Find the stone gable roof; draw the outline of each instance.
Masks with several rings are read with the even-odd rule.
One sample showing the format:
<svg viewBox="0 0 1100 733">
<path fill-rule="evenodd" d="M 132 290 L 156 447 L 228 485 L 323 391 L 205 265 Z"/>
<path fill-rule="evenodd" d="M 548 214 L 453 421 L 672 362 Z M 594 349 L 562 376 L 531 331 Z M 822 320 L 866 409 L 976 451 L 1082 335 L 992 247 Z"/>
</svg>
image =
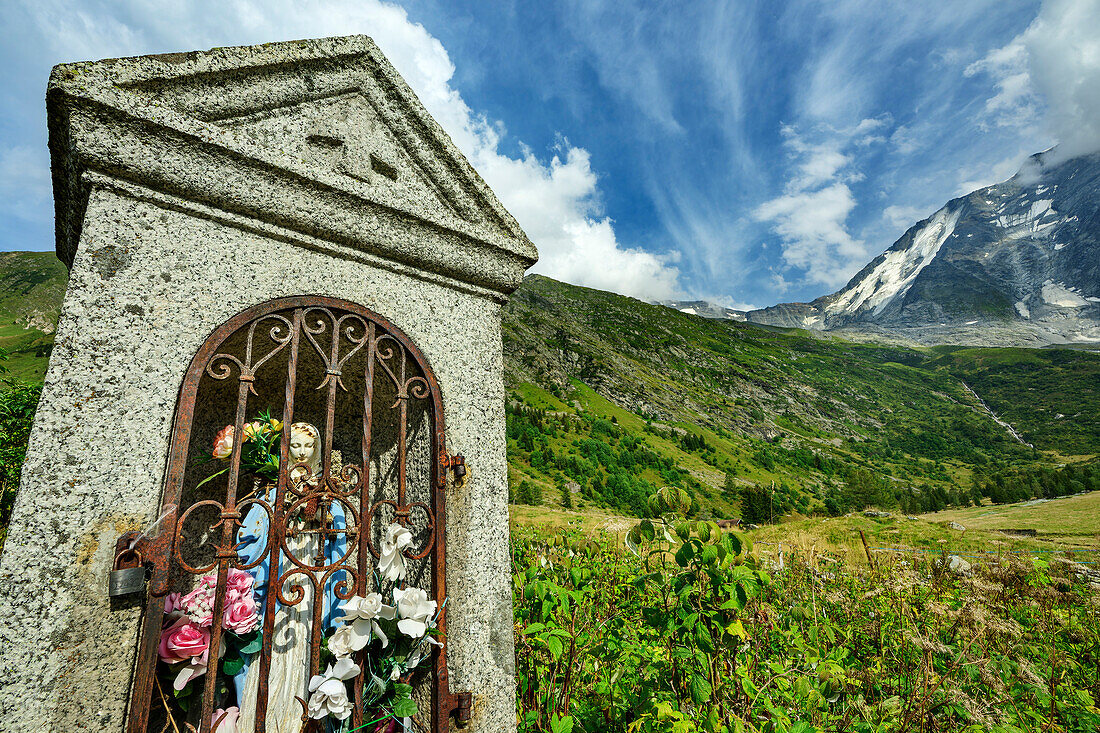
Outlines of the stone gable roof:
<svg viewBox="0 0 1100 733">
<path fill-rule="evenodd" d="M 518 287 L 523 271 L 538 259 L 534 245 L 368 36 L 349 36 L 59 65 L 51 73 L 47 101 L 55 195 L 58 256 L 71 264 L 79 238 L 91 182 L 108 180 L 220 210 L 504 292 Z"/>
</svg>

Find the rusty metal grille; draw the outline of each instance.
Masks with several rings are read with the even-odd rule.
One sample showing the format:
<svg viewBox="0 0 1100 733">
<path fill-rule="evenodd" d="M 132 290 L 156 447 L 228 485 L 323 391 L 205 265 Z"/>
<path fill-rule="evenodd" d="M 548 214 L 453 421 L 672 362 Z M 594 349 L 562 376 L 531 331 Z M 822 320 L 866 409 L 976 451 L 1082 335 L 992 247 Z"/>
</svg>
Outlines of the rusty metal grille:
<svg viewBox="0 0 1100 733">
<path fill-rule="evenodd" d="M 267 714 L 275 705 L 269 679 L 280 616 L 292 610 L 305 620 L 308 638 L 295 642 L 309 648 L 301 662 L 306 679 L 319 673 L 327 604 L 376 591 L 388 595 L 393 585 L 375 573 L 382 530 L 394 521 L 410 530 L 415 540 L 404 551 L 409 583 L 426 590 L 441 607 L 436 626 L 445 641 L 445 486 L 448 469 L 457 462 L 444 451 L 444 424 L 438 383 L 424 358 L 404 334 L 381 317 L 354 303 L 323 297 L 295 297 L 270 301 L 240 313 L 215 331 L 195 355 L 182 386 L 175 419 L 162 504 L 162 531 L 151 539 L 140 539 L 137 548 L 151 572 L 128 722 L 129 733 L 161 732 L 169 702 L 157 677 L 158 650 L 167 594 L 192 589 L 201 576 L 216 577 L 206 673 L 194 680 L 188 728 L 207 733 L 220 698 L 217 653 L 226 632 L 222 621 L 231 569 L 251 571 L 265 564 L 268 579 L 262 601 L 262 646 L 250 662 L 260 670 L 254 692 L 254 731 L 277 729 Z M 449 691 L 445 644 L 434 649 L 428 673 L 416 685 L 419 715 L 412 721 L 414 730 L 444 733 L 453 714 L 467 715 L 470 697 Z M 276 476 L 251 473 L 242 464 L 243 436 L 251 418 L 263 408 L 283 424 Z M 314 425 L 320 446 L 318 473 L 314 476 L 291 461 L 291 424 Z M 221 464 L 204 463 L 217 428 L 232 425 L 237 439 Z M 262 548 L 242 557 L 241 529 L 249 516 L 266 520 Z M 348 728 L 363 726 L 362 694 L 367 670 L 363 669 L 352 685 L 355 705 Z M 301 699 L 301 730 L 322 730 L 325 726 L 309 718 Z"/>
</svg>

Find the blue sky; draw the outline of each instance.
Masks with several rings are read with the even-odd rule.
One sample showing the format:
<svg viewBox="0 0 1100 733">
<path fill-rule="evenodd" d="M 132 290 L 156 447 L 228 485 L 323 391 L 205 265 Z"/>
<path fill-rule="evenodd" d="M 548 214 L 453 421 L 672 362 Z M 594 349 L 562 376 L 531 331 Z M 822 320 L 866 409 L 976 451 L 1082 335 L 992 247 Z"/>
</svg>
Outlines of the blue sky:
<svg viewBox="0 0 1100 733">
<path fill-rule="evenodd" d="M 9 2 L 0 9 L 0 56 L 7 73 L 0 80 L 0 250 L 53 248 L 52 210 L 43 98 L 49 68 L 59 62 L 353 33 L 371 35 L 538 245 L 542 258 L 535 270 L 564 280 L 645 298 L 705 298 L 736 307 L 811 299 L 836 289 L 913 224 L 959 194 L 1012 176 L 1025 156 L 1058 143 L 1071 153 L 1100 149 L 1100 0 L 828 1 L 677 3 L 623 0 L 542 3 L 412 0 L 408 2 L 251 0 L 156 3 L 120 0 Z"/>
</svg>

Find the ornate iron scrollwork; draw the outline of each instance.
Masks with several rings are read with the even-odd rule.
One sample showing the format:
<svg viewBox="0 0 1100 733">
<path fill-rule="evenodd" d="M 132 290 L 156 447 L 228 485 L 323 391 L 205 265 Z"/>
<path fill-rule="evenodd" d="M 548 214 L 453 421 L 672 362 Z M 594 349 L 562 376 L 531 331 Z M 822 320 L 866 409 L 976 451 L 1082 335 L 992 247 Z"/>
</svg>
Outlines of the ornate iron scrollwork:
<svg viewBox="0 0 1100 733">
<path fill-rule="evenodd" d="M 406 335 L 378 315 L 353 303 L 322 297 L 297 297 L 270 301 L 242 312 L 217 329 L 197 352 L 181 387 L 162 502 L 166 529 L 152 539 L 142 538 L 136 548 L 152 570 L 127 730 L 142 733 L 149 729 L 156 679 L 157 651 L 165 611 L 163 597 L 208 573 L 217 573 L 209 648 L 217 650 L 225 631 L 222 621 L 230 569 L 249 571 L 265 563 L 271 569 L 264 601 L 262 648 L 251 662 L 260 669 L 255 704 L 255 731 L 264 732 L 269 704 L 267 677 L 272 658 L 272 637 L 278 609 L 311 604 L 308 675 L 320 674 L 323 605 L 327 592 L 340 600 L 382 589 L 374 573 L 380 524 L 391 521 L 416 528 L 418 542 L 403 553 L 409 563 L 418 563 L 441 607 L 445 598 L 445 488 L 447 470 L 465 469 L 461 459 L 446 455 L 440 389 L 427 362 Z M 234 440 L 224 473 L 200 482 L 194 459 L 210 438 L 196 413 L 212 412 L 205 394 L 220 395 L 232 411 L 233 436 L 245 435 L 248 413 L 274 397 L 285 430 L 311 405 L 310 417 L 318 421 L 322 444 L 319 474 L 310 477 L 292 467 L 287 439 L 280 440 L 278 478 L 266 484 L 242 473 L 242 439 Z M 452 714 L 468 720 L 469 696 L 449 691 L 445 644 L 433 651 L 430 712 L 417 721 L 417 729 L 443 733 Z M 251 512 L 267 527 L 262 550 L 248 562 L 240 556 L 239 528 Z M 334 435 L 352 433 L 337 405 L 354 405 L 357 458 L 334 466 Z M 204 675 L 197 733 L 208 733 L 215 708 L 217 674 Z M 409 493 L 410 414 L 415 414 L 419 456 L 416 496 Z M 382 421 L 388 424 L 386 476 L 373 475 L 384 462 L 376 441 Z M 353 685 L 356 699 L 351 728 L 363 725 L 361 700 L 365 671 Z M 447 616 L 441 611 L 436 626 L 445 638 Z M 196 543 L 213 557 L 194 559 Z M 208 668 L 213 671 L 217 656 L 211 653 Z M 306 373 L 319 379 L 302 385 Z M 343 551 L 326 554 L 326 548 L 339 546 Z M 205 494 L 196 487 L 210 481 Z M 303 724 L 312 724 L 303 711 Z"/>
</svg>

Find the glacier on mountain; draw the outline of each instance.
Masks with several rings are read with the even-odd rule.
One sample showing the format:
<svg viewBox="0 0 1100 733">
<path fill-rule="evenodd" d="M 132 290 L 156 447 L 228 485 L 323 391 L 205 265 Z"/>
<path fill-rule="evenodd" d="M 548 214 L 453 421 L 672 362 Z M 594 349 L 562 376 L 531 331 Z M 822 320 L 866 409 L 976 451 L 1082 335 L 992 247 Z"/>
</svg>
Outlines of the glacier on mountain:
<svg viewBox="0 0 1100 733">
<path fill-rule="evenodd" d="M 935 213 L 914 237 L 912 245 L 901 251 L 890 250 L 885 253 L 878 264 L 854 286 L 850 284 L 836 295 L 836 299 L 824 308 L 828 314 L 855 313 L 862 307 L 874 308 L 876 313 L 880 312 L 891 299 L 907 290 L 920 273 L 936 256 L 942 246 L 953 233 L 959 218 L 960 210 L 949 212 L 946 207 Z"/>
<path fill-rule="evenodd" d="M 1100 339 L 1100 152 L 1063 160 L 1046 152 L 1030 157 L 1021 175 L 952 200 L 927 219 L 912 226 L 891 247 L 870 262 L 840 290 L 807 303 L 786 303 L 735 315 L 705 303 L 690 303 L 700 315 L 740 319 L 775 326 L 839 332 L 857 338 L 895 338 L 922 343 L 954 343 L 1038 346 L 1065 343 L 1096 344 Z"/>
</svg>

